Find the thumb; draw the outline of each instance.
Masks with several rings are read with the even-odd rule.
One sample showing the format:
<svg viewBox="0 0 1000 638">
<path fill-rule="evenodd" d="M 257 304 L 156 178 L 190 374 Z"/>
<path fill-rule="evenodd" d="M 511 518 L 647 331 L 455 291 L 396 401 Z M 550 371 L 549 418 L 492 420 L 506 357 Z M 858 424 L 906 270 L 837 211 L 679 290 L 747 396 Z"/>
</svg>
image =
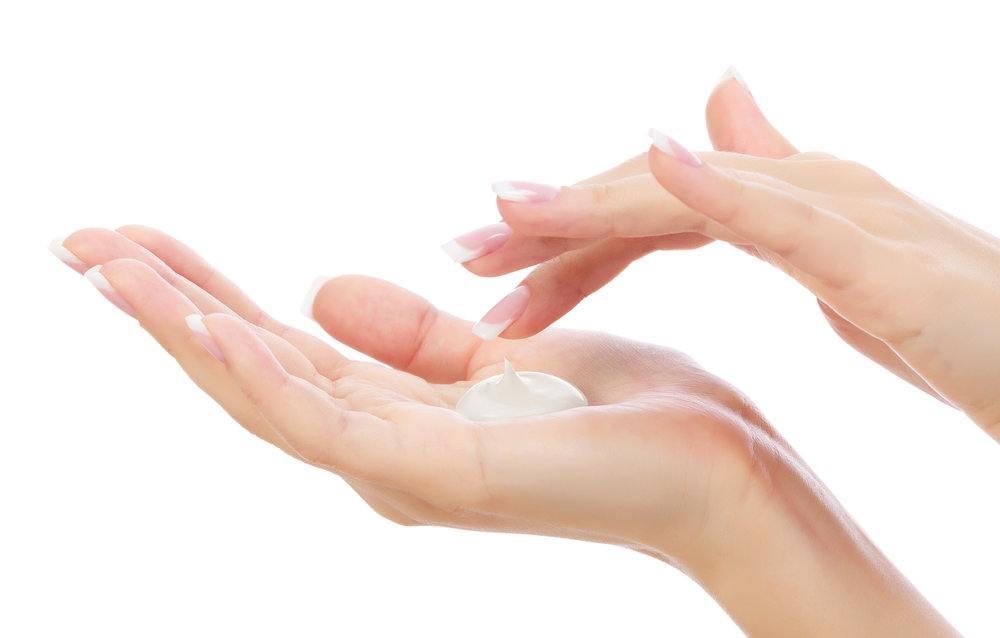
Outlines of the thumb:
<svg viewBox="0 0 1000 638">
<path fill-rule="evenodd" d="M 797 149 L 770 123 L 761 111 L 742 78 L 734 67 L 729 67 L 709 97 L 706 107 L 706 120 L 708 132 L 714 148 L 718 150 L 768 158 L 781 159 L 797 153 Z"/>
</svg>

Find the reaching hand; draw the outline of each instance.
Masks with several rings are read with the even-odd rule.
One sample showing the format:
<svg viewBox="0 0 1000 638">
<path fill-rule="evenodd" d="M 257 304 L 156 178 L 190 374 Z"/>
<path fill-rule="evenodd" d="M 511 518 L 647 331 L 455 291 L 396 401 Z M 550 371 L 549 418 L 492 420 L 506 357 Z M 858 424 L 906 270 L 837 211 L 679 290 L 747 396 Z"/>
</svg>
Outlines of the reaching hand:
<svg viewBox="0 0 1000 638">
<path fill-rule="evenodd" d="M 539 331 L 618 274 L 629 263 L 655 249 L 696 248 L 715 239 L 725 241 L 780 268 L 814 293 L 833 328 L 848 344 L 916 386 L 965 411 L 979 425 L 1000 441 L 1000 240 L 896 188 L 866 167 L 821 153 L 799 153 L 766 122 L 742 85 L 729 79 L 718 86 L 709 103 L 709 126 L 713 142 L 728 152 L 692 154 L 663 135 L 649 153 L 582 184 L 559 189 L 520 182 L 500 184 L 498 206 L 512 233 L 507 243 L 465 265 L 475 274 L 494 275 L 541 263 L 522 283 L 531 296 L 503 334 L 517 339 Z"/>
<path fill-rule="evenodd" d="M 623 226 L 623 215 L 647 213 L 653 223 L 664 206 L 676 205 L 676 200 L 658 184 L 649 169 L 647 153 L 643 153 L 599 175 L 562 189 L 520 182 L 499 184 L 502 194 L 497 203 L 506 222 L 482 228 L 446 244 L 446 250 L 472 272 L 482 276 L 496 276 L 539 264 L 522 283 L 532 292 L 531 299 L 503 334 L 508 338 L 521 338 L 537 333 L 615 277 L 631 263 L 655 250 L 693 249 L 709 244 L 717 238 L 695 230 L 702 219 L 694 215 L 693 231 L 676 229 L 661 233 Z M 710 95 L 706 110 L 707 127 L 716 149 L 765 158 L 785 158 L 798 152 L 768 121 L 736 76 L 727 76 Z M 719 232 L 721 238 L 737 239 Z M 523 204 L 507 197 L 528 201 Z"/>
<path fill-rule="evenodd" d="M 741 394 L 675 351 L 592 333 L 551 331 L 523 341 L 481 341 L 470 334 L 470 324 L 441 312 L 411 293 L 379 280 L 354 275 L 328 280 L 307 309 L 333 337 L 390 365 L 351 361 L 320 340 L 274 320 L 189 248 L 156 230 L 133 226 L 115 232 L 92 229 L 73 233 L 56 252 L 90 278 L 111 301 L 137 318 L 194 381 L 246 429 L 293 456 L 342 476 L 376 512 L 396 522 L 564 536 L 621 545 L 667 560 L 696 578 L 747 632 L 771 635 L 801 635 L 821 627 L 835 635 L 882 634 L 886 630 L 948 635 L 951 630 L 867 539 L 808 468 Z M 483 424 L 468 421 L 452 410 L 459 397 L 474 382 L 497 372 L 504 356 L 521 369 L 549 372 L 572 381 L 587 395 L 592 405 L 551 414 Z M 789 591 L 810 591 L 809 597 L 787 596 Z"/>
</svg>

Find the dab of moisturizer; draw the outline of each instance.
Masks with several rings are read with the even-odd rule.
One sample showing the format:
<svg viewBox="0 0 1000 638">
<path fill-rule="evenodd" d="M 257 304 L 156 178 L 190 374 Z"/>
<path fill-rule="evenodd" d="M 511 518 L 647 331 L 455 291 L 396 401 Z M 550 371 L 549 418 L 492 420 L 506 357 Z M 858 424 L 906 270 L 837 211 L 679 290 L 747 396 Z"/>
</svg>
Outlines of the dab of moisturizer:
<svg viewBox="0 0 1000 638">
<path fill-rule="evenodd" d="M 488 378 L 471 387 L 458 402 L 455 410 L 471 420 L 481 421 L 538 415 L 587 405 L 587 400 L 579 390 L 569 383 L 555 376 L 538 372 L 517 372 L 506 359 L 503 374 Z"/>
</svg>

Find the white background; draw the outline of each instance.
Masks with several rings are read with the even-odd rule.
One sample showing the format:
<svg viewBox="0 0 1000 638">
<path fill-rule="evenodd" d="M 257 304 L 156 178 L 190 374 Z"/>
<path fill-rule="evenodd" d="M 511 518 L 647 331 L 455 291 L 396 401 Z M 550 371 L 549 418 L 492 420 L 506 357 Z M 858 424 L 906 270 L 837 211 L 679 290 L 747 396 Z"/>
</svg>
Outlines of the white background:
<svg viewBox="0 0 1000 638">
<path fill-rule="evenodd" d="M 626 550 L 554 539 L 398 527 L 375 516 L 339 479 L 293 460 L 248 435 L 196 388 L 146 334 L 46 251 L 48 240 L 81 227 L 141 223 L 165 229 L 200 250 L 278 317 L 318 332 L 296 309 L 315 275 L 366 272 L 408 286 L 449 311 L 475 319 L 517 283 L 519 275 L 490 280 L 475 278 L 443 256 L 441 242 L 497 219 L 489 182 L 508 178 L 571 184 L 646 149 L 645 129 L 656 125 L 693 149 L 707 149 L 703 104 L 718 76 L 733 62 L 773 121 L 802 149 L 824 150 L 871 165 L 898 185 L 996 234 L 1000 232 L 996 191 L 998 37 L 982 3 L 580 2 L 55 2 L 32 0 L 0 4 L 0 239 L 8 289 L 3 306 L 3 432 L 0 444 L 0 634 L 9 636 L 100 635 L 626 635 L 732 636 L 740 633 L 708 596 L 671 567 Z M 998 635 L 1000 449 L 966 420 L 857 355 L 830 332 L 810 296 L 781 274 L 723 245 L 694 252 L 654 255 L 585 302 L 559 325 L 593 328 L 680 348 L 751 395 L 898 566 L 967 635 Z"/>
</svg>

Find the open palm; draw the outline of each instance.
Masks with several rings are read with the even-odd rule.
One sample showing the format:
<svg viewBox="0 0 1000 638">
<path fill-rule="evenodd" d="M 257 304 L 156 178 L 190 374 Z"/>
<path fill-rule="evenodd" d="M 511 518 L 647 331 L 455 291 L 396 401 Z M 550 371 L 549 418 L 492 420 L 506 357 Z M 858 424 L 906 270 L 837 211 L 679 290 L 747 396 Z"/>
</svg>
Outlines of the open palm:
<svg viewBox="0 0 1000 638">
<path fill-rule="evenodd" d="M 760 449 L 781 449 L 779 456 L 795 456 L 740 394 L 678 352 L 595 333 L 551 330 L 526 340 L 484 342 L 471 334 L 469 323 L 439 311 L 418 296 L 386 282 L 358 275 L 330 279 L 319 289 L 311 309 L 315 319 L 336 339 L 389 365 L 349 360 L 320 339 L 275 321 L 191 249 L 154 229 L 133 226 L 114 231 L 90 229 L 77 232 L 62 244 L 88 266 L 101 265 L 100 272 L 142 324 L 180 364 L 187 374 L 247 430 L 302 460 L 341 475 L 376 512 L 396 522 L 555 535 L 613 543 L 670 556 L 698 540 L 708 510 L 729 508 L 742 497 L 761 460 Z M 570 380 L 586 394 L 591 405 L 563 412 L 486 424 L 468 421 L 452 408 L 472 383 L 497 373 L 504 357 L 520 369 L 545 371 Z M 200 315 L 224 361 L 211 356 L 184 322 L 192 314 Z"/>
</svg>

